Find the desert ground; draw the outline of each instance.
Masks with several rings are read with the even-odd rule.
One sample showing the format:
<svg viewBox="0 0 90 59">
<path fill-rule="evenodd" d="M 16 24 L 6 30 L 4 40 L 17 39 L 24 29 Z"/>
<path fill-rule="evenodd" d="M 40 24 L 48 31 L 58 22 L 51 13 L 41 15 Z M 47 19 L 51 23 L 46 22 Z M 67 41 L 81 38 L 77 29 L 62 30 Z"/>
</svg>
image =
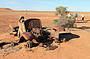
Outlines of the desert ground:
<svg viewBox="0 0 90 59">
<path fill-rule="evenodd" d="M 79 37 L 74 37 L 69 40 L 69 41 L 58 44 L 55 45 L 59 46 L 55 49 L 53 50 L 46 50 L 45 48 L 41 47 L 36 47 L 32 48 L 32 51 L 26 51 L 25 47 L 24 47 L 20 49 L 19 49 L 16 47 L 18 47 L 22 46 L 22 42 L 20 45 L 15 46 L 15 48 L 16 48 L 18 49 L 14 49 L 13 52 L 11 49 L 7 50 L 1 49 L 0 52 L 0 59 L 90 59 L 90 48 L 89 50 L 90 46 L 90 20 L 89 22 L 90 16 L 90 12 L 76 12 L 79 14 L 79 19 L 76 24 L 77 24 L 77 28 L 71 28 L 70 34 L 71 32 L 74 36 L 75 35 Z M 26 18 L 24 19 L 35 18 L 39 18 L 41 20 L 42 26 L 49 26 L 53 27 L 54 26 L 53 24 L 53 20 L 59 17 L 60 16 L 55 16 L 55 12 L 53 11 L 17 11 L 6 8 L 1 8 L 0 11 L 0 45 L 4 40 L 5 42 L 10 39 L 8 39 L 9 36 L 8 35 L 10 31 L 9 25 L 16 26 L 18 25 L 17 22 L 19 20 L 20 16 L 24 16 Z M 81 16 L 80 16 L 81 14 L 85 14 L 85 20 L 83 23 L 81 20 Z M 75 12 L 71 12 L 74 14 L 75 14 Z"/>
</svg>

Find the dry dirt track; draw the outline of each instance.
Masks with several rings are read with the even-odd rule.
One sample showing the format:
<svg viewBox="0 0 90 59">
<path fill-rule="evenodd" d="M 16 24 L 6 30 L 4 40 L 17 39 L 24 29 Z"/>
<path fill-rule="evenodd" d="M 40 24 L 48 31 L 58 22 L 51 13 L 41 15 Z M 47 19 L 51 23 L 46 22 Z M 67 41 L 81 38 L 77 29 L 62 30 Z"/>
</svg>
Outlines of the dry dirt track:
<svg viewBox="0 0 90 59">
<path fill-rule="evenodd" d="M 33 48 L 33 51 L 32 52 L 28 52 L 24 49 L 26 48 L 23 48 L 20 50 L 13 53 L 13 52 L 7 55 L 8 56 L 2 56 L 4 55 L 3 50 L 0 50 L 0 59 L 90 59 L 90 48 L 89 50 L 90 46 L 90 29 L 84 29 L 86 30 L 78 29 L 72 29 L 75 30 L 70 32 L 74 34 L 75 34 L 79 36 L 80 36 L 80 38 L 76 38 L 72 39 L 69 41 L 65 43 L 66 42 L 64 42 L 57 46 L 59 47 L 54 50 L 51 50 L 47 51 L 43 48 L 41 47 L 37 47 Z M 58 17 L 51 15 L 53 16 L 42 15 L 42 13 L 38 15 L 38 16 L 34 14 L 35 15 L 31 14 L 26 16 L 26 14 L 18 12 L 19 13 L 11 13 L 13 12 L 9 13 L 8 12 L 6 13 L 0 14 L 0 39 L 6 38 L 5 33 L 6 34 L 10 31 L 8 25 L 11 24 L 14 26 L 15 25 L 17 25 L 17 18 L 18 20 L 20 15 L 24 15 L 26 19 L 30 17 L 31 18 L 35 18 L 33 17 L 40 18 L 41 20 L 43 25 L 46 26 L 52 26 L 52 19 L 54 19 Z M 78 23 L 77 26 L 80 27 L 84 26 L 89 27 L 90 27 L 90 21 L 87 23 Z M 4 39 L 6 40 L 8 39 Z"/>
</svg>

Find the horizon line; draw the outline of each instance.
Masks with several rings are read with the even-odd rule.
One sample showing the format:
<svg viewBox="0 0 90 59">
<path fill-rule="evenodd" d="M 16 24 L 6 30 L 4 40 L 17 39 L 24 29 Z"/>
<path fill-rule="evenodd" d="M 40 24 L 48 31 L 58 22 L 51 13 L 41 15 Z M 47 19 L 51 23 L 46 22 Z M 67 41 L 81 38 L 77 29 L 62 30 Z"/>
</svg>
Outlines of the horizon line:
<svg viewBox="0 0 90 59">
<path fill-rule="evenodd" d="M 31 10 L 25 9 L 27 10 L 21 9 L 23 10 L 18 10 L 10 8 L 0 8 L 1 9 L 6 9 L 16 11 L 42 11 L 46 12 L 44 11 L 49 12 L 56 12 L 54 10 L 50 11 L 52 10 Z M 69 11 L 72 12 L 90 12 L 90 11 Z"/>
</svg>

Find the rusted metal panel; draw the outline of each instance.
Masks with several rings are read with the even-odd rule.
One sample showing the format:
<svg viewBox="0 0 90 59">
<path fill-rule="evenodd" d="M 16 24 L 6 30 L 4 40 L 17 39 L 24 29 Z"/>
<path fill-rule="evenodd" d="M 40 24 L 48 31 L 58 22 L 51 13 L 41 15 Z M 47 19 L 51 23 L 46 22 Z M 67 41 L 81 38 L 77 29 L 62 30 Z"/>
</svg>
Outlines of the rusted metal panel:
<svg viewBox="0 0 90 59">
<path fill-rule="evenodd" d="M 27 19 L 24 24 L 25 24 L 25 26 L 26 30 L 31 31 L 33 27 L 34 28 L 41 28 L 42 27 L 40 19 Z"/>
</svg>

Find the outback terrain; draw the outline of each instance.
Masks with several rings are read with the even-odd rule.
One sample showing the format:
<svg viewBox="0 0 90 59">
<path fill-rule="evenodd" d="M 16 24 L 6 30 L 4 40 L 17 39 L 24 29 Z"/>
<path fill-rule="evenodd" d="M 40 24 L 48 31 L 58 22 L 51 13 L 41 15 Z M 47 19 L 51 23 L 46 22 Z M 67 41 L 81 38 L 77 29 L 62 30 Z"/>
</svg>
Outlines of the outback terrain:
<svg viewBox="0 0 90 59">
<path fill-rule="evenodd" d="M 70 36 L 71 34 L 70 38 L 71 37 L 69 41 L 58 44 L 54 44 L 58 47 L 56 49 L 52 50 L 46 50 L 45 48 L 41 47 L 36 47 L 32 48 L 32 51 L 26 51 L 25 47 L 21 48 L 17 48 L 23 46 L 22 42 L 20 45 L 16 45 L 15 48 L 17 49 L 10 50 L 12 49 L 8 49 L 4 50 L 5 49 L 0 50 L 0 59 L 90 59 L 90 48 L 89 50 L 90 46 L 90 12 L 77 12 L 78 13 L 79 17 L 79 20 L 75 23 L 77 24 L 77 28 L 71 28 L 69 32 L 71 33 Z M 24 19 L 35 18 L 39 18 L 41 20 L 42 26 L 49 26 L 53 27 L 54 26 L 53 21 L 55 19 L 59 17 L 60 16 L 55 16 L 55 11 L 20 11 L 12 10 L 8 8 L 0 8 L 0 46 L 3 41 L 5 42 L 9 40 L 8 38 L 11 36 L 8 35 L 11 29 L 10 30 L 9 25 L 16 26 L 18 25 L 17 22 L 19 20 L 20 16 L 24 16 L 26 18 Z M 81 21 L 81 14 L 84 14 L 85 16 L 85 21 Z M 70 12 L 73 14 L 77 13 L 75 12 Z"/>
</svg>

